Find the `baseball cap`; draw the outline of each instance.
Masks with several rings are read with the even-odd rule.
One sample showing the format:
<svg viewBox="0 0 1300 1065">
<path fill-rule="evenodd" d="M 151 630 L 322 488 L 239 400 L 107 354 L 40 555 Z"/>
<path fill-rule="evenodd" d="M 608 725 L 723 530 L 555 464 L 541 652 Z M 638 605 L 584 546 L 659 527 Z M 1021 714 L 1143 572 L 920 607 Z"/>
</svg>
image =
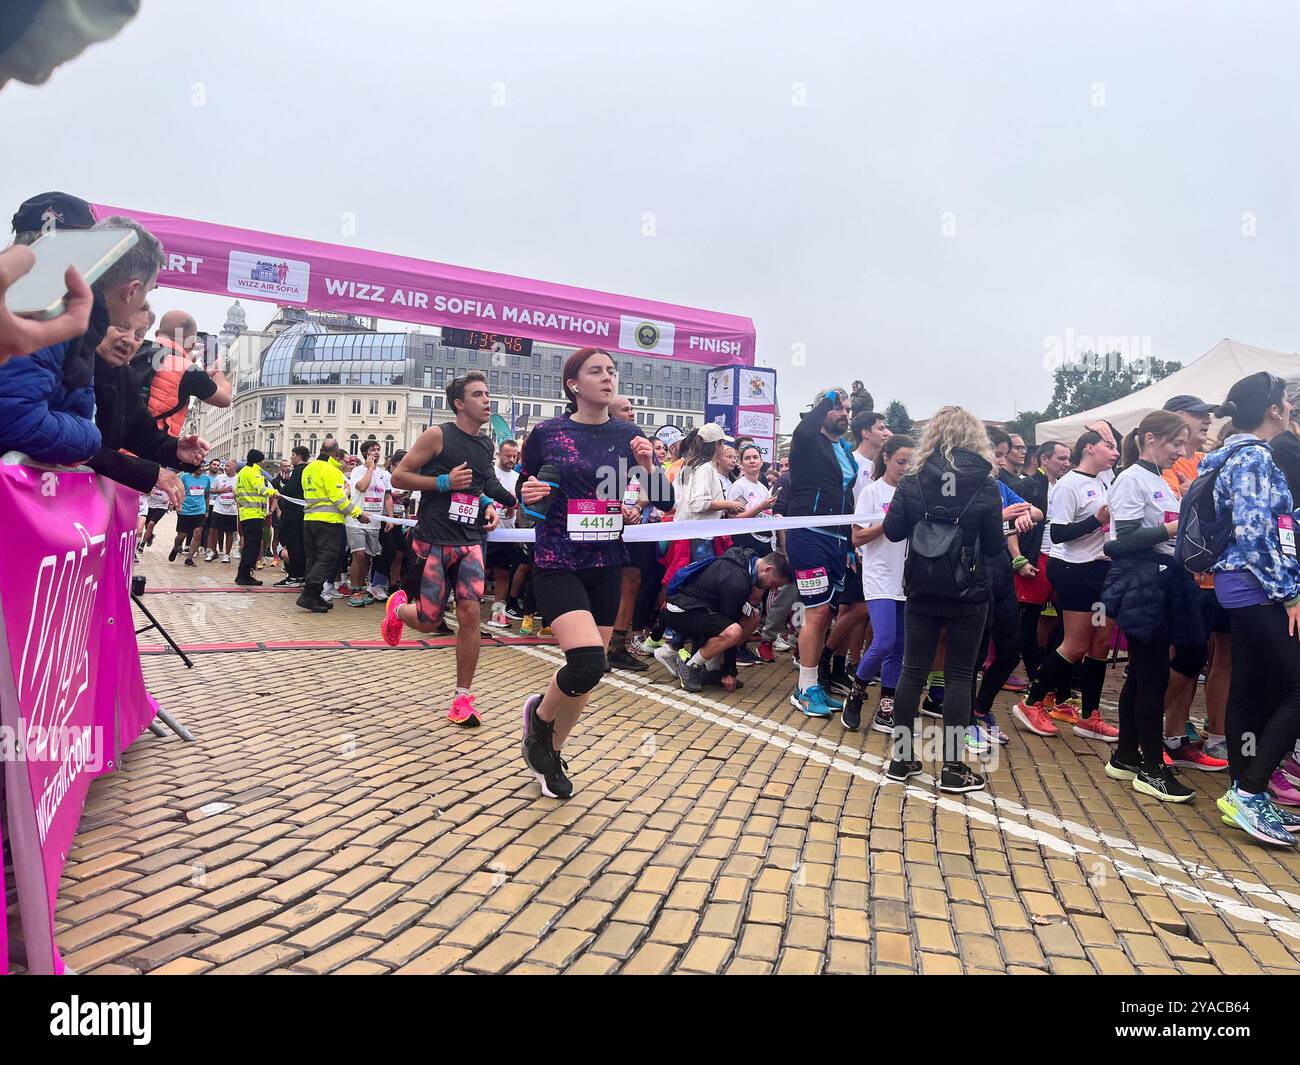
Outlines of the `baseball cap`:
<svg viewBox="0 0 1300 1065">
<path fill-rule="evenodd" d="M 47 211 L 51 212 L 57 227 L 80 230 L 92 228 L 96 220 L 87 201 L 66 193 L 54 191 L 42 193 L 32 197 L 22 203 L 12 218 L 12 227 L 15 233 L 39 231 L 44 227 L 44 216 Z"/>
<path fill-rule="evenodd" d="M 684 435 L 679 427 L 672 425 L 664 425 L 657 431 L 656 436 L 666 447 L 671 447 L 679 442 L 683 439 Z"/>
<path fill-rule="evenodd" d="M 702 426 L 698 433 L 699 438 L 707 443 L 716 443 L 720 441 L 728 443 L 734 443 L 733 438 L 727 435 L 722 427 L 716 423 L 710 422 Z"/>
<path fill-rule="evenodd" d="M 1177 395 L 1166 401 L 1162 409 L 1168 412 L 1183 412 L 1201 414 L 1212 414 L 1216 412 L 1218 405 L 1205 402 L 1198 397 L 1190 395 Z"/>
</svg>

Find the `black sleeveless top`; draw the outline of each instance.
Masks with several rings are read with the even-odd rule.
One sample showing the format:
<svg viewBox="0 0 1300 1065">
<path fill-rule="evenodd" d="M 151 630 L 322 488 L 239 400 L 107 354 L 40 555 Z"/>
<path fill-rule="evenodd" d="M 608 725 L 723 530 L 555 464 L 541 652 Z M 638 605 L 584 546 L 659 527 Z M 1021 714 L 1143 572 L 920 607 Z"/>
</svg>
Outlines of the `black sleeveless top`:
<svg viewBox="0 0 1300 1065">
<path fill-rule="evenodd" d="M 493 446 L 488 437 L 465 433 L 454 422 L 448 421 L 441 426 L 443 439 L 442 451 L 418 471 L 423 476 L 435 477 L 467 462 L 474 478 L 469 486 L 456 492 L 422 491 L 415 539 L 431 545 L 457 545 L 481 543 L 485 508 L 480 501 L 493 466 Z"/>
</svg>

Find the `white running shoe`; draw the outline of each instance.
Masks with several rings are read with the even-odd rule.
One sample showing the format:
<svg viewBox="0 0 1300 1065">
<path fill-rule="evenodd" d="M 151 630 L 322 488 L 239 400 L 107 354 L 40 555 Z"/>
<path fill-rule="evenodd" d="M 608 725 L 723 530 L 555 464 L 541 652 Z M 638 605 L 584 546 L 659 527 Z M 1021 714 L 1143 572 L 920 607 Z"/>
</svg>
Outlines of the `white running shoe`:
<svg viewBox="0 0 1300 1065">
<path fill-rule="evenodd" d="M 223 553 L 220 558 L 221 563 L 228 563 L 231 561 L 231 557 L 228 553 Z"/>
<path fill-rule="evenodd" d="M 778 635 L 772 642 L 773 651 L 788 652 L 793 650 L 795 645 L 786 640 L 784 636 Z"/>
<path fill-rule="evenodd" d="M 212 550 L 208 550 L 205 554 L 205 562 L 209 562 L 213 561 L 216 557 L 216 552 Z"/>
</svg>

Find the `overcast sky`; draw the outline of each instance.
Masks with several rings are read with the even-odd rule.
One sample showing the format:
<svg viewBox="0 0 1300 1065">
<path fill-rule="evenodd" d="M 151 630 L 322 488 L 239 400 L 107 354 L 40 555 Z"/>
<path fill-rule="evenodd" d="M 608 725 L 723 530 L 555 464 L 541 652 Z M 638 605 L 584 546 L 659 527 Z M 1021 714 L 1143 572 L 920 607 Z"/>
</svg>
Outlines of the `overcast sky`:
<svg viewBox="0 0 1300 1065">
<path fill-rule="evenodd" d="M 917 418 L 955 400 L 991 419 L 1046 405 L 1052 384 L 1043 356 L 1055 336 L 1108 335 L 1148 337 L 1153 356 L 1191 361 L 1224 336 L 1285 351 L 1299 348 L 1300 6 L 1273 3 L 896 3 L 538 2 L 145 0 L 141 15 L 113 40 L 93 47 L 38 88 L 10 84 L 0 95 L 7 164 L 0 171 L 0 206 L 53 187 L 106 203 L 365 247 L 745 315 L 756 323 L 759 363 L 776 367 L 784 411 L 799 408 L 818 387 L 863 378 L 879 406 L 899 397 Z M 205 329 L 219 330 L 230 298 L 159 291 L 155 309 L 191 308 Z M 263 325 L 271 308 L 248 306 L 250 326 Z M 355 236 L 343 234 L 344 214 L 355 215 Z"/>
</svg>

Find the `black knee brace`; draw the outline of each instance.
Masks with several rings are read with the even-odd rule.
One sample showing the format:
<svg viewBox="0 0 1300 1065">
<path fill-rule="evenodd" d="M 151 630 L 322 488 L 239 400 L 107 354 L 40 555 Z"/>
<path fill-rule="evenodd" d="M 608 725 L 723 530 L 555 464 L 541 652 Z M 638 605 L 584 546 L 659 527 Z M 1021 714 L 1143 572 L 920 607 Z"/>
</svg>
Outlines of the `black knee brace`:
<svg viewBox="0 0 1300 1065">
<path fill-rule="evenodd" d="M 1202 645 L 1194 646 L 1175 646 L 1173 655 L 1170 662 L 1170 670 L 1188 678 L 1197 678 L 1206 660 L 1206 648 Z"/>
<path fill-rule="evenodd" d="M 586 694 L 596 686 L 604 675 L 606 663 L 605 650 L 600 646 L 578 647 L 565 652 L 566 663 L 558 672 L 556 678 L 558 687 L 566 696 L 575 697 Z"/>
</svg>

